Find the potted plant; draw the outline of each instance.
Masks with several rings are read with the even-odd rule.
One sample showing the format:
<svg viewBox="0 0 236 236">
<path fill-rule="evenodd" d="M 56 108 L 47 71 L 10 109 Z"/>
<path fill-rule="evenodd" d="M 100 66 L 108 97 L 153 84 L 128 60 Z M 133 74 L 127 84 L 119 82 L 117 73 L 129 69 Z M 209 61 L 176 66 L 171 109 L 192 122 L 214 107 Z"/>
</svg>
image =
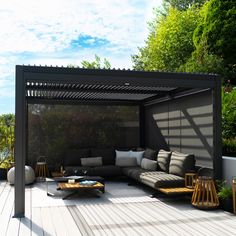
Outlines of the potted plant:
<svg viewBox="0 0 236 236">
<path fill-rule="evenodd" d="M 232 191 L 232 187 L 227 185 L 226 181 L 219 181 L 217 182 L 218 188 L 218 195 L 222 209 L 229 212 L 233 212 L 233 206 Z"/>
<path fill-rule="evenodd" d="M 7 171 L 8 167 L 7 169 L 8 164 L 7 166 L 7 160 L 2 158 L 0 160 L 0 180 L 6 180 L 7 178 Z"/>
</svg>

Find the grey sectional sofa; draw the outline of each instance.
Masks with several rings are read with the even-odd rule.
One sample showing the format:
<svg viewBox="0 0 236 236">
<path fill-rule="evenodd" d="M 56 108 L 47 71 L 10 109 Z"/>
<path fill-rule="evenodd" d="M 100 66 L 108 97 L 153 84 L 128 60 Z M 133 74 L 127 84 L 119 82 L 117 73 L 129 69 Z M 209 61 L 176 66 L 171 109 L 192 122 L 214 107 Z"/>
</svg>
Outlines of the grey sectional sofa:
<svg viewBox="0 0 236 236">
<path fill-rule="evenodd" d="M 92 148 L 90 149 L 71 149 L 66 152 L 63 165 L 68 175 L 74 175 L 72 174 L 83 175 L 86 170 L 86 174 L 91 176 L 112 177 L 124 175 L 134 180 L 149 186 L 155 189 L 169 187 L 181 187 L 185 185 L 184 179 L 185 173 L 191 171 L 195 171 L 195 160 L 194 155 L 187 154 L 162 150 L 156 151 L 148 148 L 143 151 L 141 162 L 138 164 L 130 161 L 130 156 L 125 156 L 128 155 L 137 154 L 134 152 L 118 152 L 113 148 L 98 149 Z M 140 151 L 136 153 L 140 155 Z M 91 159 L 88 162 L 87 159 Z"/>
</svg>

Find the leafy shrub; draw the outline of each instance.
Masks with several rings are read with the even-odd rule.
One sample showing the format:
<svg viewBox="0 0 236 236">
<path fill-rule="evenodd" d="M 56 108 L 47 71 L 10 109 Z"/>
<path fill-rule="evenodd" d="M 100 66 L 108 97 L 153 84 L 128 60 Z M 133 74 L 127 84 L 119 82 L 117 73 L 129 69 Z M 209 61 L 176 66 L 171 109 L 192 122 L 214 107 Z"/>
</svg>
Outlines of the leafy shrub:
<svg viewBox="0 0 236 236">
<path fill-rule="evenodd" d="M 236 156 L 236 87 L 233 88 L 230 84 L 230 80 L 228 83 L 222 91 L 222 141 L 222 151 L 223 155 L 234 156 Z"/>
<path fill-rule="evenodd" d="M 223 139 L 222 146 L 222 151 L 223 155 L 234 156 L 236 157 L 236 139 Z"/>
<path fill-rule="evenodd" d="M 217 194 L 220 199 L 225 199 L 232 198 L 232 187 L 227 185 L 226 181 L 222 181 L 218 180 L 216 181 L 218 190 L 218 194 Z"/>
</svg>

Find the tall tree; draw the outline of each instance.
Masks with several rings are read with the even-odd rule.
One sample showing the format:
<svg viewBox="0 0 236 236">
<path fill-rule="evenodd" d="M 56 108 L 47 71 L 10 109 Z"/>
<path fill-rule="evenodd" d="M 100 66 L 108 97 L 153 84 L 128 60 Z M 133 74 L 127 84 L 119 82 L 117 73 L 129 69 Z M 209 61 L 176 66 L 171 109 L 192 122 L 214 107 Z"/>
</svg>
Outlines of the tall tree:
<svg viewBox="0 0 236 236">
<path fill-rule="evenodd" d="M 170 6 L 175 8 L 179 10 L 186 10 L 194 5 L 198 7 L 199 7 L 204 4 L 205 1 L 206 3 L 206 0 L 163 0 L 164 7 L 165 6 Z"/>
<path fill-rule="evenodd" d="M 95 60 L 91 62 L 85 60 L 84 59 L 81 63 L 84 68 L 95 69 L 111 69 L 111 65 L 109 61 L 105 58 L 104 59 L 103 63 L 101 62 L 101 58 L 97 55 L 95 55 Z"/>
<path fill-rule="evenodd" d="M 195 8 L 190 8 L 185 11 L 179 11 L 174 8 L 170 8 L 167 17 L 158 15 L 159 20 L 154 19 L 150 32 L 149 36 L 144 47 L 139 49 L 139 53 L 137 55 L 133 55 L 132 58 L 134 65 L 134 69 L 141 70 L 177 71 L 181 65 L 185 63 L 191 56 L 191 54 L 194 50 L 194 45 L 192 39 L 194 30 L 198 23 L 199 15 L 199 11 Z"/>
<path fill-rule="evenodd" d="M 211 0 L 202 7 L 201 12 L 201 20 L 198 25 L 195 31 L 194 36 L 194 41 L 196 48 L 201 47 L 202 43 L 203 44 L 207 45 L 207 49 L 209 54 L 213 54 L 223 59 L 223 64 L 225 68 L 225 75 L 226 79 L 231 79 L 232 83 L 236 84 L 236 36 L 236 0 Z"/>
<path fill-rule="evenodd" d="M 0 166 L 5 167 L 2 163 L 6 161 L 5 160 L 10 158 L 11 160 L 13 159 L 14 141 L 14 130 L 15 116 L 12 114 L 5 114 L 0 116 Z"/>
</svg>

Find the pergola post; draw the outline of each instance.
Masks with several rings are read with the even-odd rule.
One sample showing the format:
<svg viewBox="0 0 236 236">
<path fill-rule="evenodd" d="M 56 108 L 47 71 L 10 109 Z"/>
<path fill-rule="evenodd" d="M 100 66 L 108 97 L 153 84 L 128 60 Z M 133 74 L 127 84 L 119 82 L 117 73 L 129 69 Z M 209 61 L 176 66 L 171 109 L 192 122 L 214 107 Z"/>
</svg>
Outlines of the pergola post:
<svg viewBox="0 0 236 236">
<path fill-rule="evenodd" d="M 222 133 L 221 122 L 222 106 L 221 85 L 221 81 L 218 77 L 215 81 L 215 85 L 213 91 L 213 163 L 214 175 L 215 179 L 221 179 L 222 177 Z"/>
<path fill-rule="evenodd" d="M 15 84 L 16 82 L 15 107 L 15 147 L 14 151 L 15 163 L 15 206 L 14 217 L 24 217 L 25 209 L 25 166 L 26 144 L 26 107 L 25 80 L 24 76 L 23 67 L 16 66 L 16 79 Z"/>
</svg>

